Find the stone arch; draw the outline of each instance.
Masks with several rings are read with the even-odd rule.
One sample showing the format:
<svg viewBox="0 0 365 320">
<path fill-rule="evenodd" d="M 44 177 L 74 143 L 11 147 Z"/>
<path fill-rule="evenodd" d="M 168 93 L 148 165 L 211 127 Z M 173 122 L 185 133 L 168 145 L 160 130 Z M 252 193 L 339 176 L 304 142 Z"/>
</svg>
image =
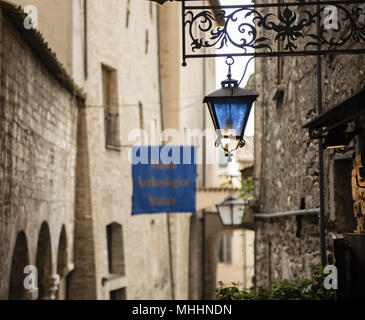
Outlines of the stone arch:
<svg viewBox="0 0 365 320">
<path fill-rule="evenodd" d="M 108 267 L 109 279 L 116 276 L 120 278 L 125 277 L 125 262 L 124 251 L 123 230 L 122 226 L 118 223 L 114 222 L 106 226 L 107 240 Z M 109 296 L 110 300 L 125 300 L 127 297 L 127 289 L 125 284 L 120 284 L 118 288 L 106 288 L 109 292 Z M 105 280 L 108 280 L 108 278 L 103 278 L 103 287 L 105 284 Z"/>
<path fill-rule="evenodd" d="M 60 277 L 60 281 L 57 293 L 57 299 L 60 300 L 66 300 L 67 298 L 68 284 L 67 278 L 68 272 L 68 249 L 67 251 L 68 246 L 66 229 L 64 225 L 63 224 L 61 231 L 59 239 L 58 247 L 57 264 L 57 273 Z"/>
<path fill-rule="evenodd" d="M 204 214 L 204 271 L 204 284 L 203 295 L 204 299 L 210 300 L 215 298 L 217 267 L 218 254 L 217 245 L 218 238 L 224 234 L 232 231 L 237 230 L 242 228 L 242 226 L 233 227 L 227 226 L 223 226 L 220 218 L 217 212 L 211 212 L 209 211 Z"/>
<path fill-rule="evenodd" d="M 219 263 L 232 264 L 233 253 L 232 249 L 233 245 L 232 243 L 233 239 L 233 231 L 228 231 L 217 237 L 217 262 Z"/>
<path fill-rule="evenodd" d="M 38 272 L 38 284 L 39 294 L 38 298 L 41 300 L 47 300 L 53 298 L 52 291 L 53 284 L 52 283 L 52 252 L 51 239 L 49 227 L 47 222 L 43 222 L 40 230 L 38 240 L 36 261 L 36 265 Z"/>
<path fill-rule="evenodd" d="M 15 244 L 12 257 L 10 278 L 9 287 L 9 294 L 8 296 L 9 300 L 26 300 L 26 291 L 23 283 L 25 275 L 24 270 L 25 266 L 29 265 L 29 258 L 27 241 L 25 233 L 22 231 L 18 233 Z"/>
</svg>

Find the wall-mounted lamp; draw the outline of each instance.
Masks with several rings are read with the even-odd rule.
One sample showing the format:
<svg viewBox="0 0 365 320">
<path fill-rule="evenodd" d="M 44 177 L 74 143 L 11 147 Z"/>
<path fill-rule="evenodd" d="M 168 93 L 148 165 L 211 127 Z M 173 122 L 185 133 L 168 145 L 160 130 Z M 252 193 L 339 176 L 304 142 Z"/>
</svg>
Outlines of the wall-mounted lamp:
<svg viewBox="0 0 365 320">
<path fill-rule="evenodd" d="M 245 213 L 244 209 L 247 202 L 237 198 L 233 195 L 228 196 L 223 202 L 216 205 L 218 213 L 220 217 L 221 221 L 224 226 L 240 226 L 243 222 L 243 218 Z"/>
</svg>

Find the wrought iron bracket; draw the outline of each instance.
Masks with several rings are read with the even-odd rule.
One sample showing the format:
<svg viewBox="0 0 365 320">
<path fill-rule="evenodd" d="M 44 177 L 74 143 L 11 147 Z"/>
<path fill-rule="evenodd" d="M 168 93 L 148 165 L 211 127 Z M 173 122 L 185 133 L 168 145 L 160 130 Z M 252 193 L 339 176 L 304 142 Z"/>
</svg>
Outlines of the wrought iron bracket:
<svg viewBox="0 0 365 320">
<path fill-rule="evenodd" d="M 246 5 L 194 5 L 198 0 L 170 0 L 181 2 L 182 10 L 182 53 L 183 65 L 186 66 L 187 59 L 198 58 L 246 56 L 261 57 L 338 54 L 365 54 L 365 0 L 359 0 L 310 2 L 269 3 Z M 337 22 L 332 21 L 331 16 L 334 12 L 338 18 Z M 169 0 L 150 0 L 163 4 Z M 320 24 L 319 32 L 315 29 L 318 23 Z M 279 41 L 282 45 L 278 46 Z"/>
</svg>

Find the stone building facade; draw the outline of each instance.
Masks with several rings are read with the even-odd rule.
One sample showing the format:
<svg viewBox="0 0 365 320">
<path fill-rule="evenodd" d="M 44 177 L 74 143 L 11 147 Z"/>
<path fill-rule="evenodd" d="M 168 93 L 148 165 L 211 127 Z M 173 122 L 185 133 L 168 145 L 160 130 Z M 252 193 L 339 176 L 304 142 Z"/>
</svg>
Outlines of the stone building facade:
<svg viewBox="0 0 365 320">
<path fill-rule="evenodd" d="M 48 298 L 73 299 L 175 299 L 201 298 L 204 268 L 201 258 L 201 230 L 193 225 L 202 225 L 202 210 L 224 199 L 228 191 L 206 192 L 207 188 L 218 187 L 217 163 L 198 166 L 198 214 L 156 215 L 131 216 L 132 177 L 128 154 L 132 144 L 156 144 L 149 138 L 159 135 L 163 129 L 175 129 L 178 134 L 175 144 L 192 143 L 202 150 L 214 148 L 214 140 L 205 142 L 185 134 L 190 129 L 204 129 L 212 125 L 202 103 L 203 97 L 215 88 L 215 61 L 192 61 L 186 69 L 181 66 L 180 8 L 173 2 L 160 7 L 148 1 L 112 0 L 54 0 L 51 6 L 48 0 L 35 0 L 31 3 L 37 15 L 37 28 L 57 57 L 49 53 L 49 60 L 42 61 L 47 68 L 50 59 L 58 66 L 61 62 L 66 71 L 57 70 L 53 77 L 61 77 L 61 84 L 66 86 L 64 97 L 59 93 L 56 104 L 62 104 L 65 115 L 56 115 L 63 122 L 57 134 L 68 141 L 68 145 L 51 133 L 52 141 L 43 145 L 49 151 L 39 152 L 45 163 L 37 163 L 31 172 L 34 179 L 39 174 L 55 177 L 39 185 L 48 192 L 56 187 L 57 192 L 44 196 L 44 203 L 39 210 L 23 209 L 32 214 L 16 227 L 13 221 L 1 221 L 1 227 L 12 242 L 6 245 L 3 252 L 12 252 L 16 238 L 15 233 L 23 230 L 29 241 L 36 241 L 42 221 L 48 222 L 42 228 L 41 235 L 52 239 L 52 272 L 47 269 L 55 281 L 61 274 L 60 286 L 56 281 L 52 285 L 55 295 Z M 46 123 L 45 128 L 52 125 L 52 113 L 36 109 L 33 113 L 38 122 Z M 10 277 L 4 276 L 1 280 L 1 298 L 10 297 L 7 285 Z M 143 129 L 148 133 L 141 141 L 133 141 L 128 134 Z M 42 252 L 51 252 L 44 244 L 36 250 L 35 244 L 28 244 L 32 255 Z M 57 247 L 62 229 L 59 259 L 63 261 L 61 271 L 57 269 Z M 18 27 L 18 32 L 26 38 L 31 31 Z M 75 88 L 68 73 L 84 93 L 85 99 Z M 54 83 L 48 78 L 43 85 L 53 89 Z M 35 258 L 31 256 L 25 263 L 37 266 Z M 68 149 L 56 154 L 58 143 Z M 29 1 L 17 0 L 14 4 L 27 6 Z M 67 90 L 72 91 L 74 100 L 67 100 Z M 40 96 L 47 101 L 53 94 L 44 94 Z M 32 79 L 27 78 L 24 83 L 29 87 Z M 24 247 L 25 240 L 21 234 L 20 245 Z M 208 204 L 199 205 L 201 196 Z M 29 70 L 28 75 L 37 74 L 36 70 Z M 0 267 L 10 268 L 10 261 Z M 24 66 L 14 61 L 18 69 Z M 30 194 L 38 198 L 37 190 Z M 38 55 L 37 42 L 33 49 Z M 75 113 L 71 115 L 71 106 L 75 108 Z M 30 108 L 26 100 L 23 107 Z M 49 219 L 56 219 L 57 223 L 51 223 Z M 36 94 L 29 88 L 29 95 Z M 29 228 L 29 236 L 24 228 Z"/>
<path fill-rule="evenodd" d="M 307 209 L 320 208 L 318 140 L 310 140 L 308 132 L 302 127 L 317 116 L 317 57 L 256 58 L 256 75 L 252 82 L 260 96 L 255 108 L 255 196 L 257 203 L 256 211 L 262 213 L 276 213 Z M 320 241 L 317 215 L 306 215 L 256 220 L 255 268 L 258 284 L 267 285 L 273 281 L 283 279 L 299 279 L 310 276 L 309 264 L 320 264 Z M 359 202 L 361 195 L 354 181 L 353 153 L 358 154 L 362 139 L 361 134 L 344 149 L 324 150 L 324 182 L 327 255 L 328 263 L 333 264 L 333 239 L 340 237 L 346 233 L 363 232 L 362 225 L 355 220 L 353 205 L 355 200 L 355 213 L 361 221 Z M 329 55 L 322 57 L 323 83 L 323 113 L 363 88 L 365 81 L 364 67 L 365 57 L 361 55 L 350 55 L 334 56 Z M 359 155 L 354 160 L 355 166 L 359 166 Z M 284 93 L 281 98 L 278 92 Z"/>
<path fill-rule="evenodd" d="M 83 105 L 84 98 L 64 69 L 49 51 L 40 34 L 33 30 L 26 32 L 23 27 L 24 15 L 8 3 L 0 2 L 0 169 L 0 209 L 0 299 L 51 299 L 66 297 L 65 289 L 66 277 L 73 268 L 73 248 L 74 240 L 75 172 L 76 162 L 78 108 Z M 38 270 L 38 289 L 34 286 L 24 287 L 23 281 L 27 274 L 32 277 L 36 275 L 33 269 L 23 270 L 28 265 L 36 266 Z"/>
</svg>

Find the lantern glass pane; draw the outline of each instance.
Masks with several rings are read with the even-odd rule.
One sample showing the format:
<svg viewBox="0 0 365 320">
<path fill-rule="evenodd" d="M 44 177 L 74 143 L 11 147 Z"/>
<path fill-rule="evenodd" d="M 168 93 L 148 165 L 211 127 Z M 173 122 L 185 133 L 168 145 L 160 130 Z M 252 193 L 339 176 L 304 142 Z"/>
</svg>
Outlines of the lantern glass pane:
<svg viewBox="0 0 365 320">
<path fill-rule="evenodd" d="M 244 213 L 244 207 L 241 205 L 234 205 L 233 208 L 233 225 L 239 225 L 243 222 L 242 221 Z"/>
<path fill-rule="evenodd" d="M 224 135 L 229 134 L 240 136 L 242 132 L 243 127 L 248 116 L 249 107 L 247 103 L 234 102 L 225 100 L 221 101 L 215 103 L 214 106 L 216 115 L 220 129 L 222 130 Z"/>
<path fill-rule="evenodd" d="M 231 206 L 232 205 L 226 205 L 222 204 L 218 206 L 218 208 L 219 214 L 223 224 L 226 225 L 232 225 Z"/>
</svg>

